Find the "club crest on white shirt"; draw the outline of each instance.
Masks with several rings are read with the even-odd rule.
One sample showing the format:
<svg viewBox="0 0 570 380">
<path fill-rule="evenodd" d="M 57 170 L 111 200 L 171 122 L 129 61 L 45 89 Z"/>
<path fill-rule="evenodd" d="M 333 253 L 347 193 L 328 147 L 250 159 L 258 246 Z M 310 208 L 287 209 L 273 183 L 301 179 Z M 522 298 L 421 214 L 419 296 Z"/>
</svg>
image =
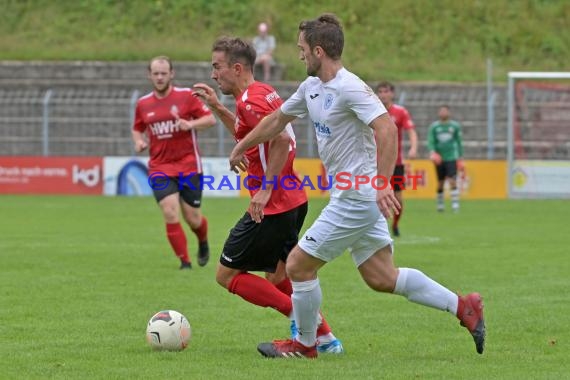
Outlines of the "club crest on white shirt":
<svg viewBox="0 0 570 380">
<path fill-rule="evenodd" d="M 325 98 L 324 107 L 325 110 L 327 110 L 331 107 L 334 100 L 334 96 L 331 94 L 327 94 Z"/>
</svg>

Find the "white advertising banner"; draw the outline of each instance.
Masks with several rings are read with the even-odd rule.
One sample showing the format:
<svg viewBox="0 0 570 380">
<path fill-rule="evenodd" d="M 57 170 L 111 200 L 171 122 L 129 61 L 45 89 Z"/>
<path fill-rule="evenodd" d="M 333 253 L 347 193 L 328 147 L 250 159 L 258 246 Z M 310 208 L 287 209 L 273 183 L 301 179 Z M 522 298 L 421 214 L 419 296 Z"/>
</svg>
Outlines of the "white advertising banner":
<svg viewBox="0 0 570 380">
<path fill-rule="evenodd" d="M 152 190 L 148 174 L 148 157 L 104 157 L 103 162 L 103 175 L 104 181 L 103 194 L 112 196 L 116 195 L 133 196 L 148 196 L 152 195 Z M 203 197 L 239 197 L 239 189 L 236 185 L 223 185 L 229 183 L 228 178 L 232 184 L 236 183 L 236 175 L 229 170 L 229 163 L 227 158 L 203 158 L 202 162 L 204 178 Z"/>
<path fill-rule="evenodd" d="M 511 187 L 512 195 L 522 197 L 570 198 L 570 161 L 542 161 L 514 160 L 511 176 L 512 180 Z"/>
</svg>

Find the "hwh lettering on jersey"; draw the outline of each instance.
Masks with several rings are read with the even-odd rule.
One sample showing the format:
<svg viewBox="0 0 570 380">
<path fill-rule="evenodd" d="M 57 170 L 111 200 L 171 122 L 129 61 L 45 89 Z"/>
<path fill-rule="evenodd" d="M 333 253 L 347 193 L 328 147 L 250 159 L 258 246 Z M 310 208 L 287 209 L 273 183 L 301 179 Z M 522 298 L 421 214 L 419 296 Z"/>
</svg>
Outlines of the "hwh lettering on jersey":
<svg viewBox="0 0 570 380">
<path fill-rule="evenodd" d="M 318 122 L 314 122 L 313 125 L 318 136 L 319 135 L 325 137 L 330 137 L 331 135 L 331 133 L 330 128 L 323 123 Z"/>
<path fill-rule="evenodd" d="M 274 91 L 264 97 L 268 103 L 271 103 L 276 100 L 280 98 L 276 91 Z"/>
<path fill-rule="evenodd" d="M 179 127 L 176 124 L 174 120 L 166 120 L 168 121 L 163 121 L 152 123 L 149 127 L 153 135 L 160 139 L 172 137 L 172 134 L 179 131 Z"/>
</svg>

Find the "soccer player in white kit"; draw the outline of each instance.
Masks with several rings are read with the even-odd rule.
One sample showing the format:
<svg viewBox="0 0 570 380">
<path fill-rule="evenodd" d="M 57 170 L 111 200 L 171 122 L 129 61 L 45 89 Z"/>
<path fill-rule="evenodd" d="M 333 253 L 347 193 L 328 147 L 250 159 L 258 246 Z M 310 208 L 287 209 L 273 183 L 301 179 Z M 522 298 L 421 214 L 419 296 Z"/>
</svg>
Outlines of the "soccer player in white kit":
<svg viewBox="0 0 570 380">
<path fill-rule="evenodd" d="M 298 46 L 309 76 L 280 108 L 262 120 L 256 128 L 236 145 L 230 157 L 230 167 L 245 169 L 244 153 L 248 148 L 268 140 L 279 134 L 294 119 L 308 113 L 316 132 L 319 154 L 328 175 L 336 179 L 340 173 L 348 173 L 353 180 L 352 186 L 332 184 L 329 203 L 291 252 L 285 266 L 293 287 L 293 307 L 299 333 L 296 339 L 279 340 L 258 345 L 258 350 L 263 356 L 281 358 L 317 357 L 316 340 L 317 318 L 322 299 L 322 295 L 317 273 L 320 268 L 349 249 L 354 262 L 366 284 L 375 291 L 401 295 L 413 302 L 450 312 L 469 330 L 475 342 L 477 352 L 482 353 L 484 348 L 485 328 L 481 296 L 477 293 L 459 296 L 431 279 L 418 270 L 409 268 L 395 268 L 393 261 L 393 245 L 386 219 L 398 212 L 399 204 L 388 181 L 393 173 L 397 154 L 397 129 L 377 96 L 362 80 L 344 68 L 341 61 L 344 39 L 342 28 L 336 16 L 325 13 L 316 19 L 300 22 Z M 356 185 L 356 178 L 379 179 L 373 183 Z"/>
</svg>

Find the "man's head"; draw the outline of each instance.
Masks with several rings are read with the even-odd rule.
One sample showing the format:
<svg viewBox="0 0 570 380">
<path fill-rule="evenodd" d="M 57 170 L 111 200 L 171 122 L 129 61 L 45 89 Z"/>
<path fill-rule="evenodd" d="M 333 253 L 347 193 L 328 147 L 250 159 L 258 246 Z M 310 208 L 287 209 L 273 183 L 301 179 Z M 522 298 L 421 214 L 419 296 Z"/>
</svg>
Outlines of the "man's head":
<svg viewBox="0 0 570 380">
<path fill-rule="evenodd" d="M 393 84 L 387 81 L 382 81 L 384 82 L 381 82 L 377 85 L 376 90 L 377 95 L 385 106 L 388 107 L 392 105 L 393 104 L 394 92 L 395 88 Z"/>
<path fill-rule="evenodd" d="M 300 50 L 300 59 L 305 61 L 308 76 L 316 76 L 321 67 L 322 60 L 327 58 L 334 61 L 340 60 L 341 58 L 344 45 L 344 36 L 342 27 L 337 17 L 332 14 L 323 14 L 316 19 L 301 22 L 299 26 L 298 46 Z"/>
<path fill-rule="evenodd" d="M 266 36 L 268 33 L 268 25 L 265 23 L 263 22 L 258 25 L 258 34 L 261 36 Z"/>
<path fill-rule="evenodd" d="M 172 64 L 170 58 L 166 56 L 158 56 L 153 58 L 149 61 L 148 70 L 148 74 L 149 78 L 153 85 L 154 91 L 160 95 L 166 94 L 170 88 L 172 81 L 174 77 L 174 72 Z"/>
<path fill-rule="evenodd" d="M 255 49 L 247 42 L 239 38 L 221 37 L 214 42 L 212 49 L 212 69 L 211 78 L 217 82 L 220 89 L 225 95 L 236 94 L 239 84 L 247 80 L 253 80 L 253 69 L 256 57 Z"/>
<path fill-rule="evenodd" d="M 445 121 L 449 120 L 451 113 L 448 105 L 444 105 L 440 106 L 438 113 L 440 120 Z"/>
</svg>

